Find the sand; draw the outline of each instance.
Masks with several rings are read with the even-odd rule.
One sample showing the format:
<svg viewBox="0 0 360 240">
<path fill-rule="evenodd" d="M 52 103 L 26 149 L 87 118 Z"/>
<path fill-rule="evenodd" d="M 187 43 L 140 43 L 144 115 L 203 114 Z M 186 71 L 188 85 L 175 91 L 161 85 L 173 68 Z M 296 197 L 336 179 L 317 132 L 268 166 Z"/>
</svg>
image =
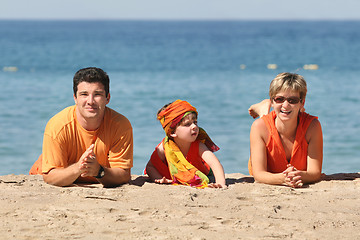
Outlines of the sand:
<svg viewBox="0 0 360 240">
<path fill-rule="evenodd" d="M 343 173 L 326 176 L 323 181 L 296 189 L 283 186 L 274 186 L 255 183 L 252 177 L 240 174 L 226 174 L 228 189 L 196 189 L 184 186 L 160 185 L 148 182 L 146 176 L 132 176 L 132 182 L 116 188 L 103 188 L 100 184 L 86 185 L 76 185 L 69 187 L 56 187 L 44 183 L 41 176 L 15 175 L 0 176 L 0 214 L 1 218 L 0 239 L 360 239 L 360 173 Z"/>
</svg>

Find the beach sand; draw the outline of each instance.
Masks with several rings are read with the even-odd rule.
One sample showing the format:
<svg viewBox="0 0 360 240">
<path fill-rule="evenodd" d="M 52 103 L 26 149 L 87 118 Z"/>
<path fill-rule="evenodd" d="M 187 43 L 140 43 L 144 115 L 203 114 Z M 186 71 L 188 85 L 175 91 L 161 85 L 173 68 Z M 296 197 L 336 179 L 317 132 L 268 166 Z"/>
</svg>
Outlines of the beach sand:
<svg viewBox="0 0 360 240">
<path fill-rule="evenodd" d="M 184 186 L 160 185 L 148 182 L 146 176 L 132 176 L 132 182 L 116 188 L 103 188 L 100 184 L 86 185 L 76 185 L 69 187 L 56 187 L 44 183 L 41 176 L 15 175 L 0 176 L 0 214 L 1 218 L 0 239 L 360 239 L 360 173 L 355 173 L 327 175 L 323 181 L 297 189 L 281 186 L 274 186 L 255 183 L 252 177 L 240 174 L 226 174 L 228 189 L 196 189 Z"/>
</svg>

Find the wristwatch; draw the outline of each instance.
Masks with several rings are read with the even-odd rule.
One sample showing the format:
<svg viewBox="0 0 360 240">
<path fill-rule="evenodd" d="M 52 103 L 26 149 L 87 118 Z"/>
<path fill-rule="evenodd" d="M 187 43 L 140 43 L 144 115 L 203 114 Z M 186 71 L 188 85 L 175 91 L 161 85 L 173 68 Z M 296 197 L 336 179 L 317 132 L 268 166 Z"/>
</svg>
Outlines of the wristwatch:
<svg viewBox="0 0 360 240">
<path fill-rule="evenodd" d="M 94 177 L 97 178 L 99 179 L 104 177 L 105 173 L 104 169 L 100 164 L 100 166 L 97 176 Z"/>
</svg>

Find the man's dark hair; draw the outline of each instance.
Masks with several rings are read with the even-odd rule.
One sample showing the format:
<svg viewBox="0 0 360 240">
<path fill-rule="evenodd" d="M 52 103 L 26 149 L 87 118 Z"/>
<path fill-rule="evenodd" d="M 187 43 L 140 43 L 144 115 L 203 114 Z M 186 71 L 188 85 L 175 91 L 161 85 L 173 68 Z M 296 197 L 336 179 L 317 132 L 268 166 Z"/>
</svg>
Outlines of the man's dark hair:
<svg viewBox="0 0 360 240">
<path fill-rule="evenodd" d="M 103 84 L 106 96 L 108 96 L 109 90 L 109 81 L 110 83 L 109 77 L 106 72 L 99 68 L 93 67 L 87 67 L 89 68 L 84 68 L 77 71 L 74 76 L 73 81 L 73 89 L 75 97 L 78 89 L 78 85 L 82 82 L 86 82 L 91 83 L 99 82 Z"/>
</svg>

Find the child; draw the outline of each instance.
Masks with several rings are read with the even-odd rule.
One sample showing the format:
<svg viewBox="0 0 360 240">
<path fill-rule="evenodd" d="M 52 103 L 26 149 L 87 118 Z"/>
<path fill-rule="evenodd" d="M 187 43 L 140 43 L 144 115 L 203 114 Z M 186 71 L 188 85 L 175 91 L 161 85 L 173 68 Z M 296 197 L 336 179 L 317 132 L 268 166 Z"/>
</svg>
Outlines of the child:
<svg viewBox="0 0 360 240">
<path fill-rule="evenodd" d="M 197 122 L 197 112 L 195 107 L 191 106 L 187 101 L 177 100 L 166 105 L 158 111 L 157 117 L 165 130 L 166 136 L 161 143 L 157 146 L 150 159 L 146 167 L 146 172 L 152 180 L 157 183 L 168 183 L 188 185 L 199 188 L 210 187 L 221 188 L 226 187 L 224 171 L 222 166 L 217 158 L 213 153 L 219 149 L 211 140 L 204 130 L 198 127 Z M 215 175 L 215 183 L 209 184 L 209 177 Z"/>
</svg>

